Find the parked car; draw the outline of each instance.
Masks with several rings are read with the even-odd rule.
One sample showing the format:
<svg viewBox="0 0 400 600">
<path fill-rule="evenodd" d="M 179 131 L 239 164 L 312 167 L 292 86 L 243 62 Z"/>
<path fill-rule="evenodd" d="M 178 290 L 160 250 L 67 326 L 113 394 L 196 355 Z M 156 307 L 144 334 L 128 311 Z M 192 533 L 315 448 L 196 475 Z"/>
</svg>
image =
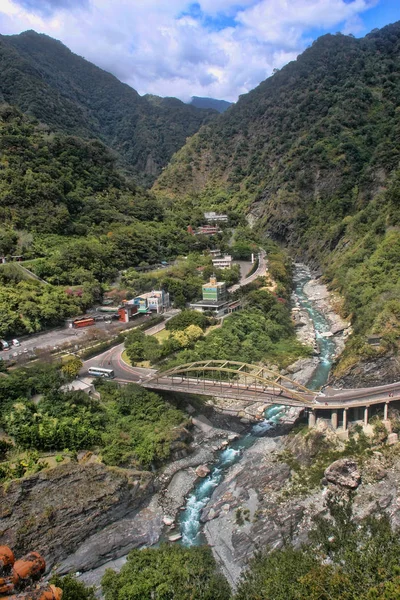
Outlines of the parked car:
<svg viewBox="0 0 400 600">
<path fill-rule="evenodd" d="M 9 345 L 8 342 L 2 339 L 0 339 L 0 350 L 7 350 L 9 349 Z"/>
<path fill-rule="evenodd" d="M 13 339 L 12 341 L 12 345 L 16 347 L 20 346 L 20 343 L 18 339 Z"/>
</svg>

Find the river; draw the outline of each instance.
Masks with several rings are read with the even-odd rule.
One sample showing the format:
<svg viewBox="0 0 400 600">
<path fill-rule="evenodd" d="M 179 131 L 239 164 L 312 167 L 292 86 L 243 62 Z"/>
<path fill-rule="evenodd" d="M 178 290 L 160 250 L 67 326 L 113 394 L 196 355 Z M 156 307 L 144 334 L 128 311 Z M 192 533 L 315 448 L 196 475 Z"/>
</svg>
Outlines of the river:
<svg viewBox="0 0 400 600">
<path fill-rule="evenodd" d="M 273 405 L 265 411 L 265 420 L 253 426 L 250 433 L 232 443 L 229 447 L 221 451 L 208 476 L 198 482 L 188 497 L 186 503 L 179 520 L 180 533 L 182 537 L 181 542 L 184 546 L 192 546 L 206 543 L 202 530 L 201 515 L 204 508 L 208 503 L 215 489 L 222 481 L 227 470 L 233 465 L 239 461 L 244 451 L 252 445 L 258 437 L 265 435 L 278 424 L 285 412 L 285 406 Z M 304 265 L 298 264 L 295 271 L 294 281 L 295 287 L 295 295 L 300 306 L 306 309 L 314 325 L 319 349 L 319 363 L 307 385 L 311 389 L 318 389 L 326 383 L 336 349 L 334 339 L 321 335 L 330 330 L 329 323 L 323 314 L 317 310 L 304 291 L 304 286 L 311 278 L 310 270 Z"/>
</svg>

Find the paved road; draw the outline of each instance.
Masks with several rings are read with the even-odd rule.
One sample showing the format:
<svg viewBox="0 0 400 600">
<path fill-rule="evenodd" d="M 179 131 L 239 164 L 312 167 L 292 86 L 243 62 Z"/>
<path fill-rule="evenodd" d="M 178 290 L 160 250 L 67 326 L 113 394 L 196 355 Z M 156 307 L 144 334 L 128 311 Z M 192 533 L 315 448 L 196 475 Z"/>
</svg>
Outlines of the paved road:
<svg viewBox="0 0 400 600">
<path fill-rule="evenodd" d="M 257 277 L 265 275 L 267 270 L 266 253 L 264 250 L 261 250 L 259 257 L 259 265 L 256 271 L 252 275 L 243 277 L 240 282 L 228 288 L 228 292 L 232 293 L 236 291 L 240 288 L 254 281 Z"/>
<path fill-rule="evenodd" d="M 87 372 L 90 367 L 101 367 L 113 369 L 117 380 L 124 383 L 131 382 L 137 382 L 142 380 L 152 374 L 156 372 L 154 369 L 149 369 L 137 367 L 131 367 L 122 360 L 122 353 L 124 349 L 124 344 L 120 344 L 107 351 L 102 354 L 85 361 L 80 373 L 81 377 L 88 374 Z"/>
<path fill-rule="evenodd" d="M 124 345 L 123 343 L 110 349 L 103 353 L 85 361 L 79 375 L 86 376 L 89 368 L 95 366 L 113 369 L 117 380 L 123 382 L 137 382 L 155 373 L 156 369 L 152 369 L 137 367 L 131 367 L 122 360 L 122 354 L 124 350 Z M 165 321 L 145 331 L 145 335 L 154 335 L 165 328 L 165 323 L 171 318 L 181 311 L 178 309 L 170 309 L 168 312 L 164 313 Z"/>
<path fill-rule="evenodd" d="M 20 346 L 10 348 L 10 350 L 0 352 L 0 357 L 4 360 L 16 359 L 24 355 L 30 357 L 34 356 L 37 350 L 47 350 L 52 351 L 59 348 L 68 343 L 81 344 L 92 339 L 96 330 L 104 333 L 104 339 L 109 338 L 123 330 L 145 322 L 148 317 L 140 316 L 136 320 L 125 324 L 114 321 L 110 323 L 103 321 L 99 321 L 93 326 L 75 329 L 65 326 L 49 331 L 19 338 Z M 179 309 L 170 309 L 165 315 L 167 319 L 179 313 Z M 147 331 L 152 335 L 163 328 L 164 324 L 160 324 Z M 78 346 L 74 349 L 78 350 Z"/>
<path fill-rule="evenodd" d="M 105 339 L 128 327 L 132 327 L 135 323 L 122 324 L 115 321 L 111 323 L 107 323 L 104 321 L 98 321 L 96 325 L 84 328 L 73 329 L 66 326 L 42 333 L 18 338 L 20 342 L 20 347 L 13 347 L 8 351 L 4 351 L 0 352 L 0 358 L 7 360 L 18 357 L 23 354 L 30 356 L 34 355 L 36 350 L 47 350 L 51 351 L 55 349 L 61 348 L 64 344 L 72 342 L 78 344 L 91 339 L 95 332 L 95 330 L 105 332 Z M 145 317 L 138 317 L 137 325 L 145 321 Z"/>
</svg>

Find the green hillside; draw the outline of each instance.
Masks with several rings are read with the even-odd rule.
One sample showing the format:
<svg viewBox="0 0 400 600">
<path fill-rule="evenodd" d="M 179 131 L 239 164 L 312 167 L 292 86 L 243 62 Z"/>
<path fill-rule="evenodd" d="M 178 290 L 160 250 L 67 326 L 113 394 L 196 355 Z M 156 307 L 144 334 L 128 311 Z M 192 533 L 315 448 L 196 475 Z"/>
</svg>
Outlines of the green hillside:
<svg viewBox="0 0 400 600">
<path fill-rule="evenodd" d="M 176 155 L 154 187 L 161 196 L 194 198 L 206 208 L 233 208 L 238 212 L 245 212 L 258 231 L 267 232 L 291 247 L 294 254 L 322 268 L 331 284 L 345 295 L 344 313 L 353 316 L 355 332 L 351 361 L 357 356 L 369 355 L 370 349 L 364 343 L 366 333 L 384 334 L 385 352 L 396 348 L 400 329 L 399 278 L 400 250 L 399 221 L 400 187 L 399 182 L 400 132 L 400 22 L 358 39 L 340 34 L 322 36 L 295 61 L 289 64 L 240 100 L 210 126 L 204 126 Z"/>
<path fill-rule="evenodd" d="M 120 270 L 144 264 L 152 264 L 197 249 L 201 250 L 203 241 L 187 233 L 184 224 L 190 218 L 181 211 L 178 216 L 159 203 L 153 195 L 139 188 L 116 170 L 115 162 L 108 149 L 97 140 L 85 141 L 77 137 L 51 133 L 9 105 L 2 104 L 0 110 L 0 256 L 22 255 L 31 271 L 51 285 L 34 280 L 17 264 L 0 265 L 0 337 L 33 332 L 62 323 L 65 318 L 79 313 L 100 300 L 103 285 L 115 281 Z"/>
<path fill-rule="evenodd" d="M 22 111 L 35 117 L 55 130 L 85 138 L 98 138 L 115 151 L 122 164 L 132 173 L 141 184 L 151 184 L 171 157 L 200 126 L 216 114 L 213 110 L 202 110 L 173 98 L 159 98 L 157 103 L 146 97 L 141 97 L 136 91 L 113 76 L 73 53 L 60 42 L 45 35 L 28 31 L 18 35 L 0 37 L 0 100 L 19 107 Z"/>
</svg>

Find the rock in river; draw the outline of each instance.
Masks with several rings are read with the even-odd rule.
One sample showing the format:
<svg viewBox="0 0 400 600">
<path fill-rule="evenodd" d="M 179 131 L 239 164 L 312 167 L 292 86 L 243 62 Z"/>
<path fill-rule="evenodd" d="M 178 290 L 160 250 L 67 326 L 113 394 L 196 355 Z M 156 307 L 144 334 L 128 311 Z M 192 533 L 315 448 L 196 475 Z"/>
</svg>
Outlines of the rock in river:
<svg viewBox="0 0 400 600">
<path fill-rule="evenodd" d="M 351 459 L 343 458 L 332 463 L 325 471 L 324 475 L 326 480 L 331 483 L 347 488 L 354 489 L 360 485 L 361 481 L 361 476 L 356 462 Z"/>
<path fill-rule="evenodd" d="M 210 473 L 210 469 L 205 465 L 201 465 L 197 467 L 195 472 L 198 477 L 204 478 Z"/>
</svg>

